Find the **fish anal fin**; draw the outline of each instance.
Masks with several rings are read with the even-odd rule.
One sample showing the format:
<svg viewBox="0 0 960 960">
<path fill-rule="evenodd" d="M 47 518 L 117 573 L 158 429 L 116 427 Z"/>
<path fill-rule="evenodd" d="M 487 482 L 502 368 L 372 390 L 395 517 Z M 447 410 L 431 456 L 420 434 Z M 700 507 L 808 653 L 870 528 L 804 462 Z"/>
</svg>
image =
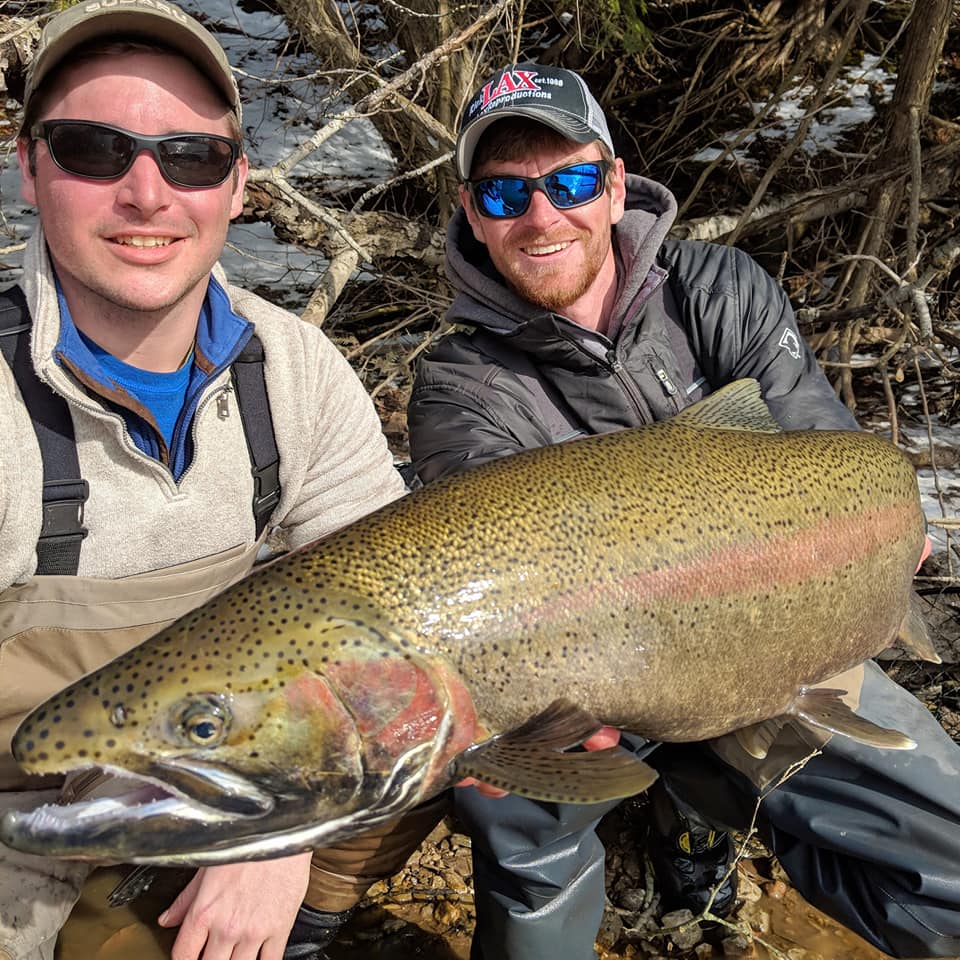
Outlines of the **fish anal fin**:
<svg viewBox="0 0 960 960">
<path fill-rule="evenodd" d="M 828 731 L 876 747 L 886 749 L 912 749 L 916 747 L 915 741 L 899 731 L 879 726 L 853 712 L 840 697 L 847 691 L 827 688 L 803 688 L 794 699 L 788 712 L 795 722 L 803 722 L 814 728 Z"/>
<path fill-rule="evenodd" d="M 922 601 L 915 592 L 911 592 L 909 606 L 899 629 L 897 638 L 901 647 L 923 660 L 934 663 L 942 663 L 941 658 L 937 653 L 930 638 L 928 627 L 923 615 Z"/>
<path fill-rule="evenodd" d="M 743 378 L 725 385 L 679 413 L 671 420 L 690 426 L 715 429 L 740 430 L 769 433 L 783 433 L 781 425 L 775 420 L 762 396 L 759 384 L 755 379 Z"/>
<path fill-rule="evenodd" d="M 454 778 L 472 777 L 505 790 L 544 802 L 594 803 L 631 796 L 645 790 L 657 777 L 656 772 L 629 752 L 618 747 L 594 751 L 564 752 L 568 747 L 579 745 L 602 726 L 593 716 L 565 700 L 557 700 L 544 711 L 512 730 L 468 748 L 453 761 Z"/>
</svg>

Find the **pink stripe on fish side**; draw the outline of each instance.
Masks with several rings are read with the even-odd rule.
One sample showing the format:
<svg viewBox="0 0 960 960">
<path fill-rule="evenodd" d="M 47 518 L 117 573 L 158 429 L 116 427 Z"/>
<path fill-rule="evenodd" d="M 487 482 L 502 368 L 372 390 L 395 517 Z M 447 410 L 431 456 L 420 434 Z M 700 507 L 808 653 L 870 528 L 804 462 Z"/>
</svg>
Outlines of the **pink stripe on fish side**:
<svg viewBox="0 0 960 960">
<path fill-rule="evenodd" d="M 627 578 L 625 584 L 631 593 L 638 591 L 651 596 L 670 596 L 682 600 L 799 584 L 816 577 L 824 577 L 850 563 L 860 562 L 880 551 L 889 550 L 895 542 L 909 535 L 917 527 L 916 504 L 897 505 L 830 520 L 786 535 L 721 550 L 686 564 L 682 563 L 661 571 L 641 573 Z M 790 562 L 785 568 L 783 560 L 784 553 L 789 553 Z"/>
<path fill-rule="evenodd" d="M 818 577 L 827 577 L 847 564 L 860 562 L 881 552 L 890 550 L 897 542 L 916 532 L 917 523 L 916 503 L 896 504 L 843 517 L 833 517 L 816 525 L 764 540 L 757 538 L 748 543 L 721 549 L 680 562 L 670 562 L 661 567 L 639 571 L 610 582 L 595 582 L 522 612 L 525 623 L 567 618 L 572 609 L 589 610 L 604 606 L 605 597 L 622 604 L 625 593 L 638 603 L 666 597 L 678 603 L 794 586 Z M 791 563 L 784 565 L 784 556 L 788 552 Z"/>
</svg>

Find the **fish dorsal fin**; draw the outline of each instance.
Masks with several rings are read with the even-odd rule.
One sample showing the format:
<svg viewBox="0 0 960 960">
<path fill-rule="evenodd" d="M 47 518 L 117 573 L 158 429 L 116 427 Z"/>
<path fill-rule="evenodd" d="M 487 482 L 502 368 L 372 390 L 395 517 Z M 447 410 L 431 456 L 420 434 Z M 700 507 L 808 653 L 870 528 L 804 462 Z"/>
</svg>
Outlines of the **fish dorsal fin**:
<svg viewBox="0 0 960 960">
<path fill-rule="evenodd" d="M 827 688 L 803 688 L 793 701 L 787 712 L 797 722 L 803 722 L 815 728 L 823 729 L 875 747 L 887 749 L 912 749 L 916 747 L 915 741 L 899 731 L 882 727 L 856 714 L 840 698 L 847 691 Z"/>
<path fill-rule="evenodd" d="M 928 627 L 923 615 L 923 604 L 920 597 L 915 592 L 911 591 L 908 610 L 899 629 L 897 639 L 901 647 L 923 660 L 934 663 L 942 663 L 941 659 L 936 651 L 930 638 Z"/>
<path fill-rule="evenodd" d="M 533 799 L 549 802 L 592 803 L 631 796 L 643 791 L 656 779 L 657 773 L 626 750 L 617 747 L 595 751 L 563 752 L 568 748 L 580 744 L 602 726 L 596 718 L 567 700 L 557 699 L 544 711 L 512 730 L 470 747 L 453 761 L 455 778 L 472 777 L 505 790 Z"/>
<path fill-rule="evenodd" d="M 782 432 L 782 428 L 773 417 L 761 394 L 759 383 L 754 379 L 745 378 L 730 382 L 678 414 L 671 420 L 689 426 L 714 429 L 739 430 L 772 433 Z"/>
</svg>

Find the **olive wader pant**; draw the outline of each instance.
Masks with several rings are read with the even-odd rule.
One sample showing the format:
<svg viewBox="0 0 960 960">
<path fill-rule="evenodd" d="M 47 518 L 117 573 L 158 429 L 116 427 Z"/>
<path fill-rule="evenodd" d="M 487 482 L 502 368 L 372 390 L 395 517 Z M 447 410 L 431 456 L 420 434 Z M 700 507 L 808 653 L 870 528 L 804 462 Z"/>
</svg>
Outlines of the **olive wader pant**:
<svg viewBox="0 0 960 960">
<path fill-rule="evenodd" d="M 756 821 L 761 834 L 785 868 L 793 884 L 808 901 L 890 955 L 900 957 L 960 957 L 960 750 L 922 704 L 870 662 L 866 664 L 857 712 L 876 723 L 901 730 L 918 742 L 914 751 L 879 750 L 835 735 L 814 758 L 762 800 Z M 595 831 L 600 818 L 616 806 L 616 801 L 597 805 L 542 804 L 512 795 L 501 799 L 487 799 L 471 788 L 454 790 L 456 814 L 472 838 L 477 922 L 471 960 L 591 960 L 604 905 L 604 853 Z M 668 794 L 715 825 L 738 830 L 750 825 L 758 796 L 776 782 L 778 773 L 811 750 L 776 741 L 772 753 L 782 748 L 788 762 L 777 765 L 742 761 L 733 766 L 729 739 L 697 744 L 653 744 L 626 736 L 624 742 L 659 771 Z"/>
<path fill-rule="evenodd" d="M 114 580 L 67 576 L 38 576 L 0 593 L 0 816 L 7 809 L 25 809 L 56 800 L 62 792 L 70 796 L 122 791 L 122 782 L 100 777 L 89 794 L 79 778 L 64 787 L 62 779 L 29 777 L 18 768 L 10 752 L 10 739 L 22 717 L 44 699 L 165 627 L 250 571 L 260 545 L 255 543 L 202 559 L 145 574 Z M 92 866 L 86 863 L 48 859 L 1 848 L 0 853 L 0 960 L 52 960 L 58 935 L 80 895 Z M 443 796 L 403 818 L 336 847 L 315 852 L 305 902 L 321 910 L 340 911 L 355 905 L 371 884 L 396 872 L 446 812 Z"/>
</svg>

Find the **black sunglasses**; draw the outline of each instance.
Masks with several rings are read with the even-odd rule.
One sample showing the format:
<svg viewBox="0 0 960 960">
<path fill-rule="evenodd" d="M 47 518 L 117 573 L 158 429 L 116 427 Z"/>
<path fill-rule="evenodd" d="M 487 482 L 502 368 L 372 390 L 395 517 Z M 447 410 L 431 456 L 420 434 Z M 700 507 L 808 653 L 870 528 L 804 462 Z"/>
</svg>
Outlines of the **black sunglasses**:
<svg viewBox="0 0 960 960">
<path fill-rule="evenodd" d="M 225 182 L 240 155 L 241 145 L 233 140 L 212 134 L 182 133 L 154 136 L 139 135 L 118 127 L 81 120 L 50 120 L 36 123 L 31 130 L 31 138 L 46 140 L 51 158 L 58 167 L 68 173 L 90 179 L 107 180 L 118 178 L 128 171 L 137 155 L 145 149 L 152 155 L 165 179 L 174 185 L 186 187 L 211 187 Z"/>
<path fill-rule="evenodd" d="M 605 179 L 610 166 L 609 161 L 598 161 L 572 164 L 537 178 L 514 176 L 498 176 L 466 181 L 479 214 L 496 219 L 519 217 L 527 211 L 534 191 L 539 189 L 546 195 L 554 207 L 563 210 L 585 205 L 597 199 L 604 190 Z"/>
</svg>

